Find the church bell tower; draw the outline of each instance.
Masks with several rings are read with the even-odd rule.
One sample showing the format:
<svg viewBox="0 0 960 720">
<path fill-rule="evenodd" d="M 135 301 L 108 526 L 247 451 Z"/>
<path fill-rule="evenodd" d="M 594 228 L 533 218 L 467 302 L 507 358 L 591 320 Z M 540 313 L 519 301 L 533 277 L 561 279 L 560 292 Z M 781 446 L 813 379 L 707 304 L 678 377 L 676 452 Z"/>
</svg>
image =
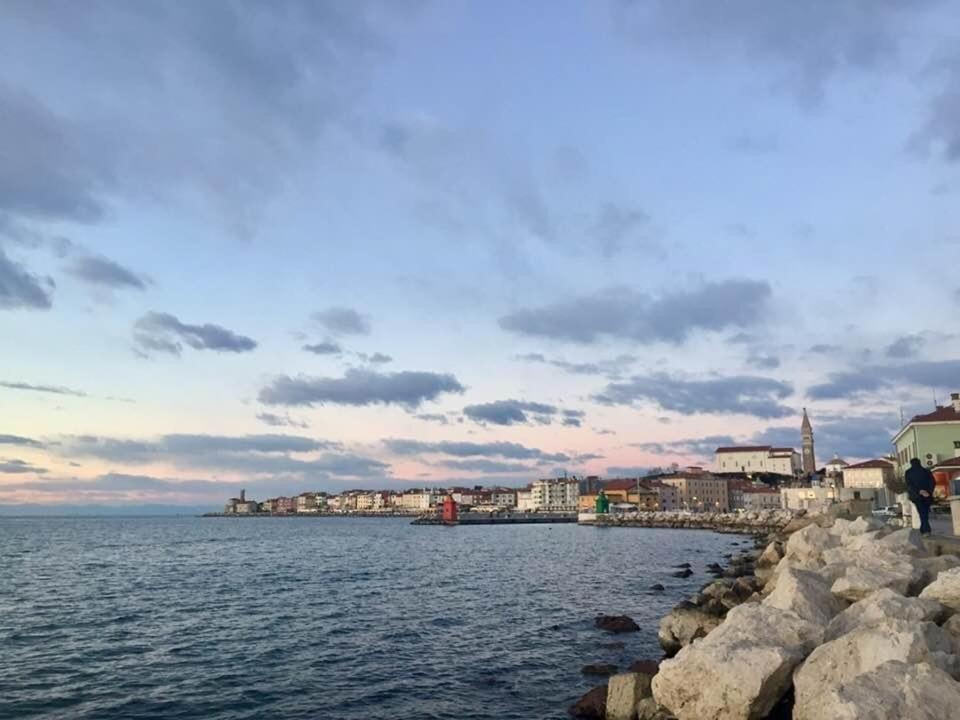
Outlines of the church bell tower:
<svg viewBox="0 0 960 720">
<path fill-rule="evenodd" d="M 814 449 L 814 438 L 811 424 L 805 408 L 804 407 L 801 427 L 802 447 L 802 467 L 804 475 L 812 475 L 816 470 L 816 465 Z"/>
</svg>

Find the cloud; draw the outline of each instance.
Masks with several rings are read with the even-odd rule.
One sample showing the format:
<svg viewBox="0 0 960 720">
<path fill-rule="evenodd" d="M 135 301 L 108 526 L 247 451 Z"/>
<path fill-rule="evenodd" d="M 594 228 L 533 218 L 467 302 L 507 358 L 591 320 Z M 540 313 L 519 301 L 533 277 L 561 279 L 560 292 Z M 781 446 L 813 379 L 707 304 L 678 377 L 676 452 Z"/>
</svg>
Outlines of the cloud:
<svg viewBox="0 0 960 720">
<path fill-rule="evenodd" d="M 708 282 L 695 289 L 665 293 L 656 299 L 630 288 L 611 288 L 592 295 L 563 301 L 540 308 L 518 310 L 501 318 L 499 324 L 503 329 L 522 335 L 570 341 L 585 344 L 593 343 L 605 336 L 645 343 L 661 341 L 680 344 L 696 331 L 717 331 L 734 327 L 750 327 L 762 322 L 771 294 L 770 285 L 764 281 L 726 280 L 719 282 Z"/>
<path fill-rule="evenodd" d="M 898 64 L 901 43 L 922 13 L 917 11 L 932 3 L 905 3 L 894 0 L 874 2 L 769 3 L 764 0 L 733 0 L 722 3 L 703 3 L 696 0 L 654 0 L 650 2 L 622 2 L 619 26 L 644 47 L 656 43 L 694 56 L 714 68 L 726 58 L 768 76 L 771 88 L 786 89 L 802 104 L 811 105 L 820 102 L 828 81 L 842 72 L 871 72 L 890 69 Z"/>
<path fill-rule="evenodd" d="M 935 72 L 943 80 L 942 88 L 933 99 L 928 109 L 924 123 L 910 139 L 909 147 L 924 154 L 933 151 L 942 156 L 943 160 L 954 163 L 960 160 L 960 97 L 960 53 L 955 51 L 935 63 Z"/>
<path fill-rule="evenodd" d="M 628 381 L 608 384 L 604 390 L 593 397 L 600 403 L 612 405 L 630 405 L 643 400 L 654 402 L 663 409 L 689 415 L 700 413 L 727 414 L 742 414 L 765 418 L 785 417 L 794 411 L 780 402 L 792 394 L 793 388 L 789 383 L 757 376 L 735 376 L 702 380 L 689 380 L 661 373 L 648 376 L 635 376 Z"/>
<path fill-rule="evenodd" d="M 288 415 L 279 415 L 267 412 L 261 412 L 256 415 L 257 419 L 268 425 L 280 427 L 282 426 L 293 427 L 304 429 L 309 428 L 309 423 L 292 418 Z"/>
<path fill-rule="evenodd" d="M 642 466 L 611 466 L 606 468 L 606 474 L 609 476 L 624 478 L 638 477 L 642 477 L 650 473 L 651 468 Z"/>
<path fill-rule="evenodd" d="M 637 361 L 637 357 L 629 354 L 622 354 L 614 358 L 589 362 L 570 362 L 561 358 L 548 358 L 539 353 L 516 355 L 516 359 L 528 362 L 544 363 L 558 368 L 570 374 L 591 375 L 601 375 L 613 378 L 617 378 L 632 365 Z"/>
<path fill-rule="evenodd" d="M 38 385 L 21 382 L 11 381 L 0 381 L 0 388 L 27 391 L 47 393 L 61 395 L 67 395 L 81 397 L 87 397 L 87 393 L 77 390 L 62 386 L 42 385 Z"/>
<path fill-rule="evenodd" d="M 711 435 L 698 438 L 687 438 L 675 440 L 648 442 L 631 443 L 631 446 L 653 454 L 680 455 L 689 455 L 701 457 L 712 457 L 717 447 L 735 445 L 736 441 L 732 435 Z"/>
<path fill-rule="evenodd" d="M 68 265 L 67 272 L 85 282 L 94 285 L 115 289 L 121 289 L 130 288 L 144 291 L 147 287 L 147 280 L 114 261 L 106 258 L 93 256 L 81 256 L 73 259 Z"/>
<path fill-rule="evenodd" d="M 778 357 L 771 355 L 752 355 L 746 359 L 747 364 L 762 370 L 766 369 L 767 370 L 779 368 L 781 363 Z"/>
<path fill-rule="evenodd" d="M 481 443 L 462 441 L 424 441 L 409 439 L 387 439 L 383 443 L 393 454 L 405 456 L 424 454 L 440 454 L 458 457 L 491 456 L 522 460 L 535 460 L 543 462 L 566 462 L 571 459 L 569 455 L 562 453 L 549 453 L 536 448 L 531 448 L 517 443 L 504 441 Z"/>
<path fill-rule="evenodd" d="M 577 410 L 563 410 L 553 405 L 535 402 L 510 399 L 466 406 L 463 411 L 465 416 L 478 423 L 506 426 L 518 424 L 549 424 L 558 419 L 562 424 L 578 426 L 585 413 Z"/>
<path fill-rule="evenodd" d="M 42 443 L 36 440 L 22 436 L 6 434 L 0 434 L 0 445 L 13 445 L 38 448 L 43 447 Z"/>
<path fill-rule="evenodd" d="M 835 354 L 843 349 L 838 345 L 830 344 L 824 344 L 816 344 L 810 347 L 809 351 L 818 354 Z"/>
<path fill-rule="evenodd" d="M 474 472 L 495 474 L 502 473 L 532 472 L 535 469 L 522 463 L 512 463 L 478 458 L 469 460 L 448 460 L 441 463 L 443 467 L 454 469 L 467 472 Z"/>
<path fill-rule="evenodd" d="M 413 416 L 417 419 L 428 422 L 435 422 L 444 425 L 448 425 L 449 423 L 447 416 L 441 413 L 420 413 Z"/>
<path fill-rule="evenodd" d="M 818 464 L 822 465 L 835 453 L 848 460 L 860 458 L 879 458 L 892 451 L 891 438 L 899 428 L 899 418 L 893 413 L 822 416 L 812 413 L 811 418 L 814 429 Z M 777 446 L 799 447 L 800 441 L 799 425 L 772 426 L 748 439 L 746 444 L 769 444 Z"/>
<path fill-rule="evenodd" d="M 664 250 L 653 241 L 641 235 L 641 231 L 649 226 L 650 218 L 648 214 L 637 208 L 626 207 L 611 203 L 605 203 L 599 210 L 592 234 L 603 257 L 609 258 L 620 253 L 631 239 L 638 240 L 643 249 L 662 255 Z"/>
<path fill-rule="evenodd" d="M 303 350 L 317 355 L 342 354 L 342 347 L 336 342 L 328 339 L 314 344 L 306 344 L 302 346 Z"/>
<path fill-rule="evenodd" d="M 10 260 L 0 246 L 0 310 L 25 309 L 35 309 L 46 310 L 52 306 L 51 292 L 55 285 L 52 279 L 48 277 L 42 278 L 30 273 L 20 264 Z M 0 137 L 2 137 L 2 129 L 0 129 Z"/>
<path fill-rule="evenodd" d="M 257 346 L 257 342 L 250 338 L 233 332 L 221 326 L 208 323 L 197 325 L 183 323 L 170 313 L 148 312 L 136 322 L 134 334 L 135 343 L 142 354 L 153 352 L 163 352 L 178 355 L 183 351 L 181 342 L 196 350 L 209 350 L 236 353 L 253 351 Z"/>
<path fill-rule="evenodd" d="M 69 436 L 62 439 L 56 452 L 65 457 L 93 457 L 106 461 L 129 465 L 168 463 L 180 468 L 210 470 L 222 470 L 255 475 L 273 475 L 286 474 L 322 478 L 341 476 L 358 477 L 385 477 L 390 465 L 379 460 L 344 452 L 340 443 L 295 435 L 271 434 L 236 436 L 193 434 L 170 434 L 151 439 L 135 439 L 89 436 Z M 294 456 L 321 453 L 311 457 Z"/>
<path fill-rule="evenodd" d="M 316 312 L 312 315 L 313 320 L 329 332 L 335 335 L 368 335 L 371 330 L 369 318 L 353 309 L 345 307 L 331 307 L 324 310 Z"/>
<path fill-rule="evenodd" d="M 0 86 L 0 208 L 23 218 L 57 221 L 96 222 L 105 218 L 116 199 L 191 195 L 243 233 L 251 233 L 265 204 L 317 155 L 318 146 L 328 130 L 354 123 L 353 108 L 366 89 L 370 70 L 391 51 L 390 34 L 397 21 L 419 11 L 417 2 L 318 3 L 307 0 L 283 0 L 270 9 L 247 3 L 158 4 L 95 2 L 85 8 L 40 4 L 5 6 L 0 10 L 0 47 L 10 48 L 20 62 L 3 64 L 6 84 Z M 43 73 L 43 66 L 74 69 L 101 82 L 96 86 L 73 82 L 67 75 Z M 43 105 L 25 90 L 42 85 L 52 107 Z M 174 78 L 190 77 L 188 84 Z"/>
<path fill-rule="evenodd" d="M 922 337 L 916 334 L 901 336 L 885 348 L 885 355 L 890 358 L 902 359 L 916 356 L 926 341 Z"/>
<path fill-rule="evenodd" d="M 397 404 L 409 408 L 419 407 L 423 402 L 433 400 L 445 393 L 463 393 L 466 389 L 452 374 L 406 371 L 391 373 L 380 373 L 374 370 L 351 368 L 340 378 L 298 376 L 294 378 L 284 375 L 277 377 L 259 392 L 259 401 L 267 405 L 310 406 L 327 403 L 342 405 L 364 406 L 379 404 Z"/>
<path fill-rule="evenodd" d="M 67 220 L 81 222 L 92 222 L 100 219 L 105 212 L 98 194 L 111 179 L 112 154 L 108 148 L 92 142 L 93 134 L 55 114 L 24 90 L 0 82 L 0 130 L 0 212 L 34 220 Z"/>
<path fill-rule="evenodd" d="M 372 354 L 360 353 L 356 353 L 357 356 L 361 361 L 373 364 L 386 364 L 392 362 L 393 358 L 390 356 L 380 352 L 375 352 Z"/>
<path fill-rule="evenodd" d="M 17 459 L 8 459 L 0 458 L 0 474 L 25 474 L 29 473 L 38 474 L 44 474 L 48 472 L 47 469 L 33 465 L 25 461 Z"/>
<path fill-rule="evenodd" d="M 864 366 L 848 371 L 830 373 L 826 382 L 811 386 L 806 392 L 809 398 L 822 400 L 848 398 L 867 392 L 874 393 L 883 389 L 888 389 L 903 385 L 921 386 L 928 388 L 955 388 L 960 372 L 960 360 L 911 362 L 898 365 L 874 365 Z"/>
</svg>

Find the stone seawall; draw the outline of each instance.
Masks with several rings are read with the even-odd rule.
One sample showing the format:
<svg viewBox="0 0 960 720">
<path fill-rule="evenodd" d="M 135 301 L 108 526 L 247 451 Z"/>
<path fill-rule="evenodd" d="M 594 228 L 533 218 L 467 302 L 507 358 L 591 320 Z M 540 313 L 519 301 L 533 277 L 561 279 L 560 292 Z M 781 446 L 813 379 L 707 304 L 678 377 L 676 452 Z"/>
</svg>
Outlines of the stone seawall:
<svg viewBox="0 0 960 720">
<path fill-rule="evenodd" d="M 960 697 L 960 559 L 954 555 L 932 555 L 915 530 L 895 528 L 872 518 L 839 519 L 823 516 L 792 516 L 777 529 L 757 534 L 757 549 L 732 557 L 727 568 L 714 567 L 715 578 L 662 619 L 658 635 L 666 656 L 634 671 L 612 676 L 607 685 L 596 688 L 570 710 L 575 717 L 615 720 L 786 720 L 946 720 L 957 716 Z M 620 527 L 694 527 L 683 514 L 675 526 L 664 518 L 634 517 L 601 524 Z M 715 517 L 719 529 L 751 526 Z"/>
<path fill-rule="evenodd" d="M 676 511 L 664 511 L 604 514 L 580 513 L 579 523 L 608 527 L 633 527 L 656 528 L 699 529 L 733 533 L 766 534 L 783 531 L 796 518 L 793 512 L 782 510 L 764 510 L 736 513 L 717 513 L 713 512 L 695 513 Z"/>
</svg>

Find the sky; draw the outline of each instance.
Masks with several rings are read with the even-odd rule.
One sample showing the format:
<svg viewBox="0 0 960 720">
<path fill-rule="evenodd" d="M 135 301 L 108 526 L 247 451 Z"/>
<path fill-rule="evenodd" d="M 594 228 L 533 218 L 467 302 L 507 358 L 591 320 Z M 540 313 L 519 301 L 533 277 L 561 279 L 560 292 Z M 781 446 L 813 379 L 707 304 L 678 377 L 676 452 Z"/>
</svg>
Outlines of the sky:
<svg viewBox="0 0 960 720">
<path fill-rule="evenodd" d="M 960 7 L 951 2 L 699 0 L 278 2 L 68 2 L 7 0 L 0 13 L 0 505 L 216 506 L 243 487 L 254 498 L 312 490 L 484 484 L 520 485 L 555 473 L 629 475 L 657 466 L 709 463 L 718 444 L 798 445 L 801 411 L 811 414 L 819 459 L 868 459 L 888 451 L 901 416 L 930 410 L 960 388 L 960 38 Z"/>
</svg>

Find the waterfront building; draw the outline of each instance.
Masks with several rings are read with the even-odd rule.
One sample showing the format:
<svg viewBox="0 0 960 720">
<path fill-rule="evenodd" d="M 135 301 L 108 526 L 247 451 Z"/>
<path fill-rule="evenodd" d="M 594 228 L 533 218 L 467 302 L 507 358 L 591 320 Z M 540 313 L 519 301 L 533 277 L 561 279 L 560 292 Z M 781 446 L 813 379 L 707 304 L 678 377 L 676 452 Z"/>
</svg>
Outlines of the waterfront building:
<svg viewBox="0 0 960 720">
<path fill-rule="evenodd" d="M 579 504 L 579 484 L 576 479 L 559 478 L 555 479 L 540 479 L 531 484 L 532 502 L 536 511 L 557 511 L 576 512 Z"/>
<path fill-rule="evenodd" d="M 960 393 L 951 393 L 951 405 L 937 407 L 932 413 L 914 416 L 892 439 L 895 450 L 896 475 L 901 478 L 909 466 L 911 458 L 918 458 L 927 467 L 932 469 L 956 457 L 960 457 Z"/>
<path fill-rule="evenodd" d="M 491 489 L 490 492 L 489 504 L 503 508 L 513 508 L 517 506 L 517 490 L 499 486 Z"/>
<path fill-rule="evenodd" d="M 295 498 L 296 504 L 296 513 L 316 513 L 320 511 L 320 504 L 318 494 L 314 492 L 307 492 L 299 495 Z"/>
<path fill-rule="evenodd" d="M 748 474 L 767 473 L 777 474 L 792 477 L 800 473 L 801 465 L 801 457 L 793 448 L 775 447 L 767 445 L 737 446 L 720 447 L 715 450 L 714 472 L 727 473 L 736 472 Z"/>
<path fill-rule="evenodd" d="M 282 496 L 274 499 L 274 512 L 279 513 L 292 513 L 296 511 L 296 502 L 295 498 Z"/>
<path fill-rule="evenodd" d="M 522 512 L 527 512 L 535 510 L 531 486 L 527 486 L 526 488 L 518 490 L 516 494 L 517 500 L 517 509 Z"/>
<path fill-rule="evenodd" d="M 750 486 L 742 489 L 742 509 L 746 512 L 773 509 L 780 509 L 782 501 L 780 489 L 767 486 Z"/>
<path fill-rule="evenodd" d="M 677 491 L 680 509 L 695 511 L 730 511 L 729 497 L 727 480 L 697 468 L 688 468 L 687 470 L 659 476 L 656 479 L 665 484 L 674 487 Z"/>
<path fill-rule="evenodd" d="M 824 467 L 824 471 L 827 476 L 838 477 L 838 476 L 842 477 L 844 469 L 850 464 L 842 459 L 835 453 L 834 456 Z"/>
<path fill-rule="evenodd" d="M 886 488 L 895 476 L 895 469 L 892 462 L 882 459 L 875 459 L 847 466 L 844 472 L 844 488 Z"/>
<path fill-rule="evenodd" d="M 595 509 L 599 492 L 602 491 L 611 505 L 622 504 L 628 504 L 641 510 L 650 511 L 661 509 L 659 494 L 636 478 L 617 478 L 599 483 L 600 487 L 587 494 L 580 494 L 579 499 L 579 510 L 583 512 L 591 512 Z"/>
<path fill-rule="evenodd" d="M 873 507 L 879 507 L 887 504 L 887 493 L 885 489 L 879 488 L 807 487 L 785 488 L 780 489 L 782 508 L 790 510 L 806 510 L 811 513 L 818 512 L 826 512 L 832 504 L 842 502 L 852 502 L 866 505 L 867 510 Z"/>
<path fill-rule="evenodd" d="M 361 511 L 368 512 L 372 510 L 374 505 L 374 493 L 366 492 L 356 494 L 356 510 Z"/>
<path fill-rule="evenodd" d="M 670 511 L 680 509 L 680 500 L 679 493 L 676 487 L 668 485 L 658 480 L 643 479 L 643 483 L 653 491 L 657 493 L 658 499 L 658 509 L 665 511 Z"/>
<path fill-rule="evenodd" d="M 259 505 L 259 512 L 268 513 L 274 512 L 275 507 L 275 503 L 274 499 L 267 499 L 260 502 Z"/>
<path fill-rule="evenodd" d="M 434 507 L 441 501 L 443 496 L 436 490 L 426 488 L 404 491 L 401 506 L 403 510 L 420 512 L 428 510 Z"/>
</svg>

